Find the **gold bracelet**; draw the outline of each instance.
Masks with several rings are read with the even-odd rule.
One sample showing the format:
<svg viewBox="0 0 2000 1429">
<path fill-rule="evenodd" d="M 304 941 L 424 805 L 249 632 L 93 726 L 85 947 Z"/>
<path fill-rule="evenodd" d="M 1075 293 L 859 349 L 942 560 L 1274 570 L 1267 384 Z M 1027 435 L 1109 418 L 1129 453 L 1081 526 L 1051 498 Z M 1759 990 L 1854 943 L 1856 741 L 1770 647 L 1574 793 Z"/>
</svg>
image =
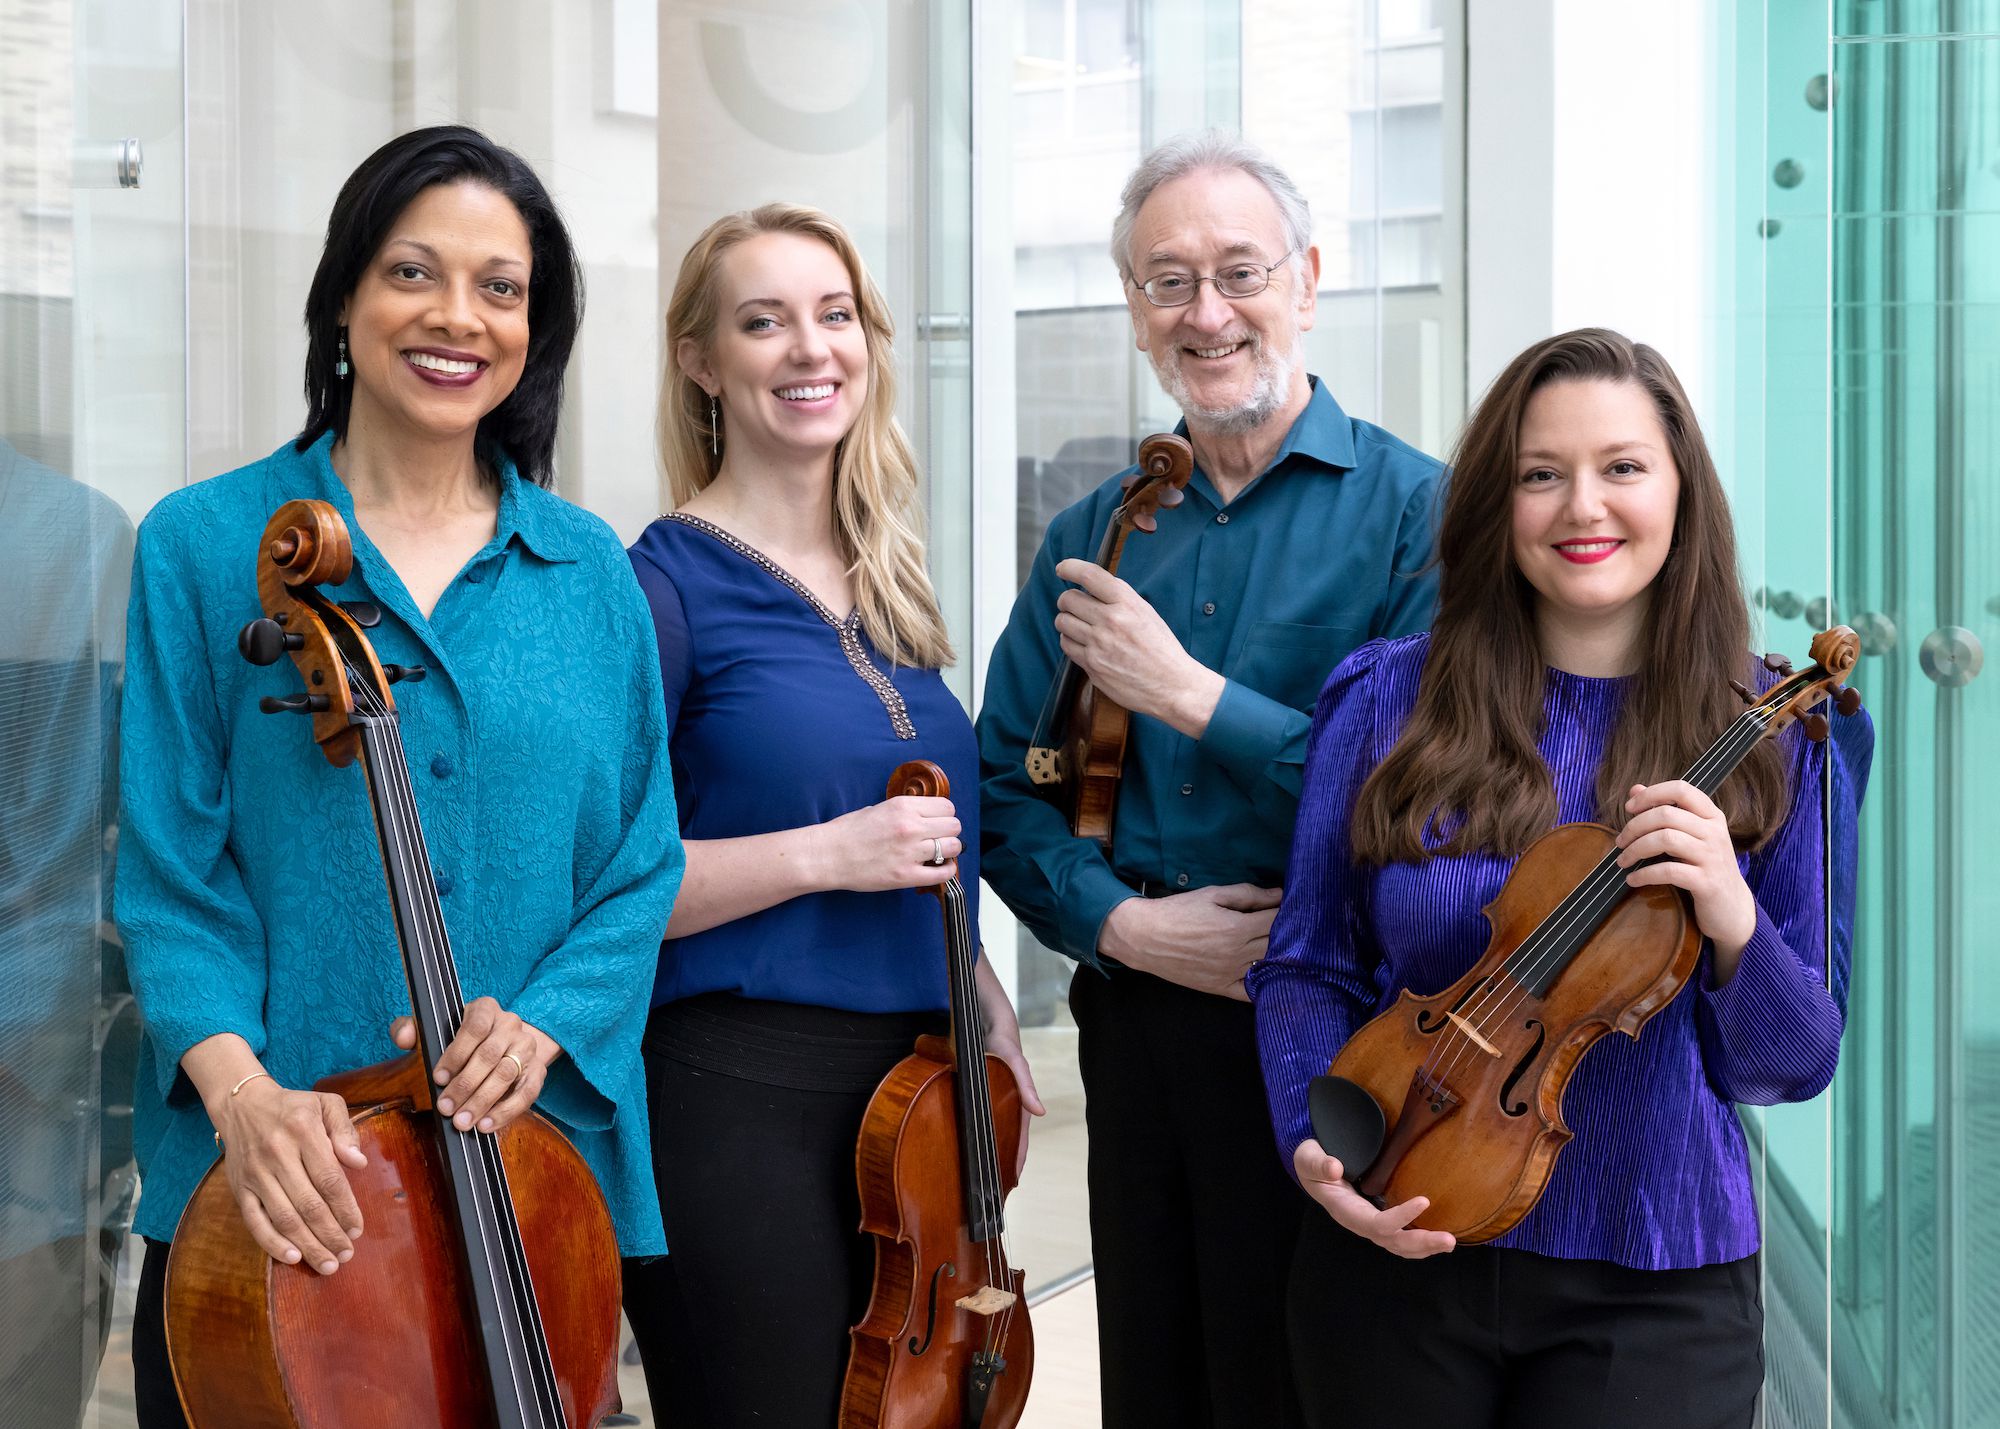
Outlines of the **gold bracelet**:
<svg viewBox="0 0 2000 1429">
<path fill-rule="evenodd" d="M 234 1097 L 250 1082 L 260 1078 L 271 1078 L 275 1080 L 268 1071 L 258 1071 L 247 1076 L 232 1087 L 230 1095 Z"/>
</svg>

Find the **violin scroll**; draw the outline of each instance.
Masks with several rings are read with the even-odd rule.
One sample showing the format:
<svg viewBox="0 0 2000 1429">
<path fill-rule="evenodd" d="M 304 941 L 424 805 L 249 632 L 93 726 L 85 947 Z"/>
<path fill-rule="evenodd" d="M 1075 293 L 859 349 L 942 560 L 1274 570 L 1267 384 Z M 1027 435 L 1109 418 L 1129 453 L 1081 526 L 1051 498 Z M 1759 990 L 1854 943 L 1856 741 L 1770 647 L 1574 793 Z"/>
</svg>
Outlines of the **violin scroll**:
<svg viewBox="0 0 2000 1429">
<path fill-rule="evenodd" d="M 1814 637 L 1810 647 L 1811 667 L 1795 673 L 1781 657 L 1766 655 L 1762 663 L 1782 677 L 1752 706 L 1769 734 L 1797 720 L 1805 737 L 1816 742 L 1826 739 L 1830 727 L 1824 715 L 1812 711 L 1813 707 L 1830 697 L 1837 712 L 1849 717 L 1861 708 L 1859 693 L 1843 685 L 1857 661 L 1860 649 L 1859 636 L 1847 626 L 1835 626 Z"/>
<path fill-rule="evenodd" d="M 1194 454 L 1190 442 L 1174 434 L 1157 434 L 1144 439 L 1139 449 L 1137 470 L 1124 479 L 1122 486 L 1125 496 L 1118 514 L 1127 525 L 1147 533 L 1157 530 L 1156 511 L 1161 508 L 1172 509 L 1184 501 L 1184 488 L 1192 473 Z"/>
<path fill-rule="evenodd" d="M 931 797 L 949 797 L 949 779 L 940 766 L 929 760 L 912 760 L 899 765 L 890 778 L 887 788 L 887 797 L 892 798 L 903 796 Z"/>
</svg>

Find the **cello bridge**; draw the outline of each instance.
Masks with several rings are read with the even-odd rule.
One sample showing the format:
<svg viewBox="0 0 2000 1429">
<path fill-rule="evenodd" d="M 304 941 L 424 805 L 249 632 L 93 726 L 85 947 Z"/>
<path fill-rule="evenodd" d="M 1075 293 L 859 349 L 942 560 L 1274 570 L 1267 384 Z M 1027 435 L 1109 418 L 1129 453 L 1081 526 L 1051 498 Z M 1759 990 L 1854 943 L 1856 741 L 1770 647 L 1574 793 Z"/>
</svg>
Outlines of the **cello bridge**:
<svg viewBox="0 0 2000 1429">
<path fill-rule="evenodd" d="M 1018 1298 L 1014 1292 L 1004 1290 L 988 1285 L 971 1294 L 960 1298 L 955 1303 L 958 1308 L 976 1314 L 989 1317 L 1010 1309 L 1016 1302 Z"/>
</svg>

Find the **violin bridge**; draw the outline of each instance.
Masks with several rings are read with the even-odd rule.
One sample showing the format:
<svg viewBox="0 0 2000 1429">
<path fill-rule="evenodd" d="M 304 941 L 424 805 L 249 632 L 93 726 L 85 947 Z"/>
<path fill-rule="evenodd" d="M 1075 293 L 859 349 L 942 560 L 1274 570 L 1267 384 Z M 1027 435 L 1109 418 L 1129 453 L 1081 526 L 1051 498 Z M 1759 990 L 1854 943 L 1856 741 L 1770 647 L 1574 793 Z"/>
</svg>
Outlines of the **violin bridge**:
<svg viewBox="0 0 2000 1429">
<path fill-rule="evenodd" d="M 959 1298 L 955 1303 L 958 1308 L 976 1314 L 989 1317 L 1010 1309 L 1017 1301 L 1017 1294 L 988 1285 L 982 1287 L 973 1294 Z"/>
<path fill-rule="evenodd" d="M 1499 1049 L 1484 1037 L 1456 1012 L 1446 1012 L 1447 1018 L 1469 1039 L 1489 1055 L 1496 1057 L 1501 1055 Z"/>
<path fill-rule="evenodd" d="M 1025 762 L 1026 770 L 1032 782 L 1037 785 L 1047 785 L 1059 782 L 1061 778 L 1062 760 L 1060 750 L 1046 746 L 1032 746 L 1028 751 Z"/>
</svg>

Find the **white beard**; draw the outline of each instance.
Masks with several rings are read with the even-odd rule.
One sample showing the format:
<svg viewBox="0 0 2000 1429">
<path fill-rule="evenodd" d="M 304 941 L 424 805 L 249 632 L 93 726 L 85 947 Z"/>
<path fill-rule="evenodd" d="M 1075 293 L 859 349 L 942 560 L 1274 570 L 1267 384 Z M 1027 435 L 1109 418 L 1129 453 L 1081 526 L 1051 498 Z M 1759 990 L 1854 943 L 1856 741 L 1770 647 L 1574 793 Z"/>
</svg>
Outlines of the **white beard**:
<svg viewBox="0 0 2000 1429">
<path fill-rule="evenodd" d="M 1252 345 L 1255 371 L 1251 389 L 1241 401 L 1230 407 L 1211 408 L 1198 402 L 1191 393 L 1182 369 L 1183 351 L 1179 343 L 1149 352 L 1156 375 L 1163 389 L 1192 423 L 1221 434 L 1238 434 L 1256 430 L 1284 406 L 1303 356 L 1301 339 L 1296 332 L 1286 350 L 1279 351 L 1252 333 L 1245 339 Z"/>
</svg>

